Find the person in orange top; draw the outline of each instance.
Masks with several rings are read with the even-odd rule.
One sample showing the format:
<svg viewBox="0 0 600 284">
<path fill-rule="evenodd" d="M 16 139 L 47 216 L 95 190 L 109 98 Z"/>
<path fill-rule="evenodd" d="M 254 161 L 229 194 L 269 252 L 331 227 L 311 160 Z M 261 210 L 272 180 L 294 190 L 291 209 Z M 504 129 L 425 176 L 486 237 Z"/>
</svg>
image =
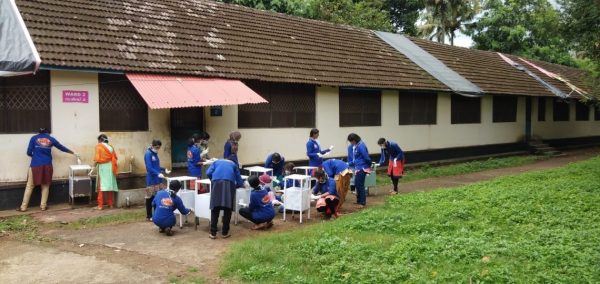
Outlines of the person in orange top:
<svg viewBox="0 0 600 284">
<path fill-rule="evenodd" d="M 109 208 L 113 208 L 113 192 L 118 192 L 116 177 L 118 173 L 117 164 L 117 155 L 113 146 L 109 144 L 108 137 L 104 134 L 98 135 L 98 143 L 95 148 L 95 167 L 97 171 L 96 189 L 98 194 L 98 205 L 96 209 L 103 210 L 104 192 L 107 196 L 107 204 Z"/>
</svg>

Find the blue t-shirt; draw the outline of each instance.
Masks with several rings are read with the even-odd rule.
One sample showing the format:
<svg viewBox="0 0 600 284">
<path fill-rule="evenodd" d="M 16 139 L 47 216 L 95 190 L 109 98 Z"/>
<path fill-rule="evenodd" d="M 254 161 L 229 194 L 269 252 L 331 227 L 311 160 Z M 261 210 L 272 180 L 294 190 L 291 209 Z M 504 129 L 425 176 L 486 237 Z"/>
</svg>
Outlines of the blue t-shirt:
<svg viewBox="0 0 600 284">
<path fill-rule="evenodd" d="M 360 141 L 354 146 L 353 151 L 353 163 L 352 163 L 355 170 L 361 170 L 370 168 L 371 164 L 371 160 L 369 155 L 368 150 L 364 142 Z"/>
<path fill-rule="evenodd" d="M 232 141 L 229 141 L 229 140 L 225 142 L 224 149 L 224 159 L 228 159 L 232 161 L 237 165 L 239 165 L 239 163 L 237 153 L 234 153 L 232 149 L 233 148 L 232 143 Z"/>
<path fill-rule="evenodd" d="M 172 197 L 170 193 L 166 190 L 161 190 L 157 192 L 157 193 L 153 201 L 153 207 L 155 208 L 152 220 L 158 227 L 162 228 L 171 227 L 176 224 L 176 220 L 175 216 L 173 212 L 177 209 L 181 214 L 186 215 L 190 212 L 184 205 L 180 197 L 176 195 Z"/>
<path fill-rule="evenodd" d="M 320 167 L 322 166 L 323 159 L 317 155 L 320 154 L 324 154 L 330 151 L 329 149 L 323 150 L 321 150 L 319 142 L 316 140 L 311 138 L 307 141 L 306 145 L 307 155 L 309 159 L 309 163 L 308 164 L 309 166 Z"/>
<path fill-rule="evenodd" d="M 386 149 L 381 149 L 381 155 L 380 157 L 379 164 L 383 165 L 384 164 L 386 160 L 392 160 L 392 162 L 395 158 L 396 160 L 401 161 L 404 159 L 404 154 L 402 150 L 397 143 L 396 143 L 392 141 L 386 141 Z"/>
<path fill-rule="evenodd" d="M 48 165 L 52 165 L 52 159 L 51 150 L 53 146 L 60 150 L 68 153 L 73 152 L 61 144 L 53 137 L 46 133 L 41 133 L 36 135 L 35 135 L 30 139 L 27 151 L 27 155 L 32 158 L 30 165 L 32 167 Z"/>
<path fill-rule="evenodd" d="M 225 159 L 220 159 L 211 164 L 207 171 L 208 178 L 212 181 L 223 180 L 227 180 L 235 183 L 237 187 L 243 187 L 243 180 L 241 177 L 239 169 L 237 165 L 232 161 Z"/>
<path fill-rule="evenodd" d="M 153 152 L 149 147 L 146 151 L 144 158 L 147 173 L 146 180 L 148 186 L 159 184 L 161 183 L 161 179 L 157 176 L 165 169 L 160 166 L 160 161 L 157 153 Z"/>
<path fill-rule="evenodd" d="M 344 162 L 340 160 L 334 159 L 330 159 L 323 162 L 323 169 L 327 174 L 330 177 L 334 177 L 334 176 L 339 174 L 343 171 L 349 168 L 347 164 Z"/>
<path fill-rule="evenodd" d="M 315 186 L 314 188 L 313 186 L 313 194 L 318 195 L 316 194 L 320 195 L 323 194 L 327 192 L 331 195 L 333 195 L 337 197 L 339 197 L 338 193 L 337 193 L 335 181 L 333 178 L 328 178 L 326 182 L 325 183 L 321 183 L 317 182 Z"/>
<path fill-rule="evenodd" d="M 259 189 L 253 189 L 251 192 L 249 208 L 252 214 L 252 218 L 256 220 L 257 222 L 262 223 L 271 221 L 275 217 L 275 212 L 274 208 L 267 191 L 263 189 L 257 188 Z"/>
<path fill-rule="evenodd" d="M 285 162 L 285 158 L 283 157 L 281 157 L 281 161 L 278 163 L 273 163 L 272 158 L 272 154 L 268 156 L 265 162 L 265 168 L 272 168 L 273 170 L 273 176 L 277 177 L 282 176 L 283 176 L 283 170 Z"/>
<path fill-rule="evenodd" d="M 188 169 L 190 176 L 199 177 L 201 177 L 202 169 L 202 165 L 197 164 L 201 161 L 201 159 L 200 155 L 201 151 L 196 145 L 188 146 L 187 155 Z"/>
</svg>

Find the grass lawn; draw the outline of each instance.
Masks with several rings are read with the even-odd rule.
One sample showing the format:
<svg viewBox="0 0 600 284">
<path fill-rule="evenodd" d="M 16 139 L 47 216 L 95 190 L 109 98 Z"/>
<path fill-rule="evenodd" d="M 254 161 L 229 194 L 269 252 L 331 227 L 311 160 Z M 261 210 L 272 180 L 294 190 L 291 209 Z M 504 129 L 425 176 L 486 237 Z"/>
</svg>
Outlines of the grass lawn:
<svg viewBox="0 0 600 284">
<path fill-rule="evenodd" d="M 336 221 L 325 222 L 287 233 L 271 234 L 236 244 L 224 259 L 221 275 L 245 282 L 268 283 L 417 283 L 429 282 L 450 283 L 600 283 L 600 157 L 556 169 L 516 175 L 456 188 L 423 193 L 415 193 L 390 197 L 383 206 L 348 215 Z"/>
<path fill-rule="evenodd" d="M 435 166 L 425 165 L 421 167 L 405 170 L 405 175 L 400 182 L 408 182 L 427 178 L 449 176 L 464 174 L 500 168 L 513 167 L 528 164 L 546 158 L 542 156 L 512 156 L 514 157 L 492 158 L 484 160 L 479 160 L 443 166 Z M 391 185 L 391 179 L 384 173 L 378 173 L 377 180 L 377 185 Z"/>
</svg>

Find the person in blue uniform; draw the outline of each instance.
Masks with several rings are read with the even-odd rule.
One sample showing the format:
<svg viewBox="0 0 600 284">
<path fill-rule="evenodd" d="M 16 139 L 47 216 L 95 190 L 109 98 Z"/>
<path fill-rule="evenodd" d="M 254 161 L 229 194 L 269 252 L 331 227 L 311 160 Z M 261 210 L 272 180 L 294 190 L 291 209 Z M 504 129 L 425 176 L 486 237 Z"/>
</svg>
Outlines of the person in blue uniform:
<svg viewBox="0 0 600 284">
<path fill-rule="evenodd" d="M 336 207 L 336 212 L 339 212 L 341 207 L 345 201 L 347 193 L 350 189 L 351 178 L 353 177 L 353 174 L 347 163 L 341 160 L 335 159 L 330 159 L 323 162 L 323 169 L 327 175 L 335 180 L 336 188 L 338 193 L 339 201 L 337 209 Z"/>
<path fill-rule="evenodd" d="M 322 166 L 323 161 L 322 157 L 324 155 L 332 150 L 333 146 L 328 149 L 322 150 L 319 141 L 317 140 L 319 136 L 319 129 L 313 128 L 310 132 L 310 137 L 306 144 L 306 149 L 309 160 L 308 166 L 318 167 Z"/>
<path fill-rule="evenodd" d="M 354 147 L 350 142 L 347 148 L 347 163 L 351 172 L 354 172 L 353 166 L 350 165 L 353 165 L 353 147 Z M 354 194 L 355 192 L 355 183 L 354 185 L 355 180 L 355 176 L 354 175 L 351 177 L 350 184 L 350 189 Z"/>
<path fill-rule="evenodd" d="M 365 180 L 367 174 L 370 174 L 371 170 L 371 161 L 367 147 L 360 137 L 360 136 L 354 133 L 350 133 L 347 139 L 353 146 L 353 152 L 352 163 L 349 165 L 354 168 L 355 174 L 355 184 L 357 199 L 357 208 L 360 209 L 364 208 L 366 205 L 366 193 L 364 184 Z"/>
<path fill-rule="evenodd" d="M 272 177 L 273 176 L 274 177 L 273 182 L 273 186 L 276 187 L 278 186 L 281 187 L 283 179 L 284 174 L 284 170 L 285 158 L 280 155 L 280 154 L 276 152 L 267 156 L 264 167 L 273 169 Z"/>
<path fill-rule="evenodd" d="M 202 169 L 203 165 L 207 162 L 206 158 L 208 153 L 208 148 L 204 145 L 206 145 L 202 135 L 194 134 L 190 139 L 188 145 L 187 155 L 188 169 L 189 175 L 202 179 Z"/>
<path fill-rule="evenodd" d="M 316 202 L 316 206 L 317 211 L 323 213 L 326 219 L 329 219 L 333 216 L 337 217 L 337 207 L 339 202 L 339 198 L 334 179 L 328 176 L 323 169 L 318 169 L 315 173 L 315 177 L 318 181 L 314 186 L 312 191 L 313 195 L 318 195 L 319 198 Z"/>
<path fill-rule="evenodd" d="M 240 142 L 242 136 L 240 132 L 239 131 L 235 131 L 230 133 L 229 139 L 225 142 L 224 147 L 224 154 L 223 158 L 226 159 L 233 161 L 239 168 L 239 163 L 237 154 L 238 152 L 239 144 L 239 140 Z"/>
<path fill-rule="evenodd" d="M 60 143 L 60 142 L 50 135 L 50 131 L 45 128 L 40 128 L 37 134 L 31 137 L 27 149 L 27 155 L 31 157 L 31 161 L 27 177 L 27 181 L 21 206 L 16 211 L 26 212 L 31 195 L 35 186 L 41 185 L 41 200 L 40 207 L 42 211 L 47 210 L 47 202 L 53 173 L 52 156 L 51 151 L 53 146 L 55 147 L 63 152 L 69 153 L 78 156 L 78 155 Z"/>
<path fill-rule="evenodd" d="M 172 228 L 176 223 L 176 218 L 173 212 L 177 209 L 183 215 L 187 215 L 194 211 L 193 210 L 186 208 L 177 193 L 181 187 L 181 182 L 174 180 L 170 182 L 168 189 L 158 191 L 153 200 L 154 213 L 152 219 L 155 225 L 159 227 L 159 232 L 164 233 L 168 236 L 172 236 L 173 234 Z"/>
<path fill-rule="evenodd" d="M 381 148 L 381 156 L 378 165 L 383 165 L 387 159 L 388 161 L 388 165 L 387 172 L 391 179 L 393 184 L 393 189 L 390 194 L 398 194 L 398 184 L 399 180 L 403 175 L 404 166 L 405 162 L 405 157 L 404 153 L 400 147 L 396 142 L 390 141 L 382 137 L 378 140 L 378 144 Z"/>
<path fill-rule="evenodd" d="M 210 232 L 209 237 L 215 240 L 218 228 L 217 225 L 220 211 L 224 212 L 222 220 L 222 237 L 227 238 L 231 236 L 229 232 L 230 228 L 230 222 L 233 208 L 235 208 L 234 203 L 237 187 L 243 187 L 244 185 L 238 166 L 232 161 L 227 159 L 220 159 L 211 164 L 207 171 L 207 175 L 211 182 L 211 186 L 210 205 L 211 213 Z"/>
<path fill-rule="evenodd" d="M 147 185 L 145 193 L 146 217 L 148 221 L 151 221 L 152 215 L 152 204 L 155 194 L 160 190 L 161 182 L 165 178 L 164 174 L 170 173 L 170 171 L 160 166 L 160 160 L 158 155 L 158 151 L 159 151 L 163 143 L 159 140 L 155 139 L 152 142 L 150 147 L 145 151 L 144 159 L 146 170 L 146 181 Z"/>
<path fill-rule="evenodd" d="M 253 230 L 263 229 L 272 227 L 273 223 L 272 221 L 275 215 L 275 211 L 270 197 L 265 189 L 261 187 L 259 177 L 253 175 L 248 178 L 248 183 L 252 189 L 248 206 L 249 207 L 239 208 L 239 214 L 253 223 L 254 223 Z"/>
</svg>

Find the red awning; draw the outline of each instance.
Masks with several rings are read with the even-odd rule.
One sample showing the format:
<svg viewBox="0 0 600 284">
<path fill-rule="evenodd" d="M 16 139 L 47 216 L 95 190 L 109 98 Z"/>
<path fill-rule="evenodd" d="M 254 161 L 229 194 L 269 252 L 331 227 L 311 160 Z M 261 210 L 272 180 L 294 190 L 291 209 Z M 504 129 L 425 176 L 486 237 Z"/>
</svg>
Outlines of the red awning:
<svg viewBox="0 0 600 284">
<path fill-rule="evenodd" d="M 159 75 L 141 74 L 125 74 L 132 83 L 151 109 L 194 107 L 228 105 L 234 105 L 254 103 L 267 103 L 267 101 L 248 87 L 238 80 L 233 80 L 184 76 Z"/>
</svg>

